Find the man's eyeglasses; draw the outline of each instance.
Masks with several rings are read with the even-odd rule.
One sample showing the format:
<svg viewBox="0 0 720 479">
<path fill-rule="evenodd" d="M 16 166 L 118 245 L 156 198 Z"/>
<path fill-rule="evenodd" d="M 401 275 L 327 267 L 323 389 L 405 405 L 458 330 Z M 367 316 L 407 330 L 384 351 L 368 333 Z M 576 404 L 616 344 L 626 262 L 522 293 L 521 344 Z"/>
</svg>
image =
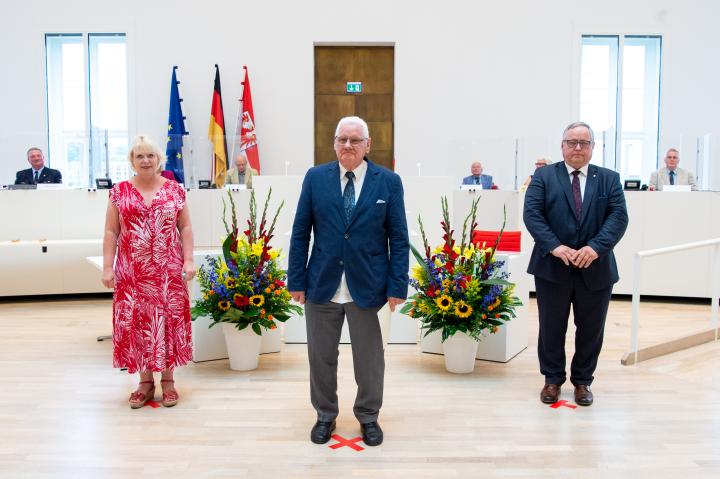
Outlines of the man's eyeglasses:
<svg viewBox="0 0 720 479">
<path fill-rule="evenodd" d="M 576 149 L 579 145 L 581 149 L 586 149 L 590 147 L 593 143 L 593 142 L 585 140 L 563 140 L 566 146 L 572 149 Z"/>
<path fill-rule="evenodd" d="M 342 137 L 335 137 L 334 140 L 335 144 L 343 146 L 349 142 L 352 147 L 355 147 L 359 145 L 363 142 L 367 140 L 367 138 Z"/>
</svg>

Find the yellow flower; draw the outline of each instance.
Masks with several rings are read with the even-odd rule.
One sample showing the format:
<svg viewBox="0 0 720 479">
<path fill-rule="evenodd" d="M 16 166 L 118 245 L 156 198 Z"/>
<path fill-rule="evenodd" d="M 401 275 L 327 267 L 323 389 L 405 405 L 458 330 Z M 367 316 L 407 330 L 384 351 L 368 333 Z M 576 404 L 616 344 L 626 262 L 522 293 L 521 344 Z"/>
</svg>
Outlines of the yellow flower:
<svg viewBox="0 0 720 479">
<path fill-rule="evenodd" d="M 442 281 L 442 285 L 446 290 L 450 287 L 451 281 L 449 278 L 447 278 Z"/>
<path fill-rule="evenodd" d="M 473 255 L 475 251 L 474 246 L 473 244 L 470 244 L 465 250 L 463 254 L 466 259 L 470 259 Z"/>
<path fill-rule="evenodd" d="M 425 265 L 415 264 L 412 269 L 411 273 L 411 277 L 416 280 L 421 282 L 424 278 L 425 274 Z"/>
<path fill-rule="evenodd" d="M 254 295 L 249 298 L 249 300 L 250 304 L 256 307 L 262 306 L 264 304 L 265 300 L 264 296 L 260 295 Z"/>
<path fill-rule="evenodd" d="M 434 254 L 438 254 L 442 252 L 443 250 L 444 245 L 439 245 L 431 252 Z"/>
<path fill-rule="evenodd" d="M 280 254 L 280 251 L 276 249 L 272 249 L 271 251 L 270 249 L 269 255 L 272 260 L 276 259 Z"/>
<path fill-rule="evenodd" d="M 225 285 L 228 289 L 232 289 L 236 287 L 236 282 L 234 278 L 230 277 L 227 277 L 225 281 Z"/>
<path fill-rule="evenodd" d="M 229 301 L 222 301 L 218 303 L 218 307 L 223 311 L 227 311 L 230 307 L 231 305 Z"/>
<path fill-rule="evenodd" d="M 459 255 L 461 253 L 460 248 L 459 246 L 454 246 L 453 249 L 454 252 Z"/>
<path fill-rule="evenodd" d="M 464 302 L 465 301 L 459 300 L 455 305 L 455 312 L 458 317 L 462 318 L 466 318 L 470 316 L 473 311 L 472 307 Z"/>
<path fill-rule="evenodd" d="M 219 275 L 222 275 L 230 271 L 225 261 L 220 261 L 220 263 L 217 271 Z"/>
<path fill-rule="evenodd" d="M 259 257 L 262 254 L 263 250 L 263 246 L 262 242 L 257 242 L 252 245 L 250 255 Z"/>
<path fill-rule="evenodd" d="M 446 295 L 442 295 L 435 300 L 437 307 L 443 311 L 448 311 L 452 305 L 452 299 L 448 296 Z"/>
</svg>

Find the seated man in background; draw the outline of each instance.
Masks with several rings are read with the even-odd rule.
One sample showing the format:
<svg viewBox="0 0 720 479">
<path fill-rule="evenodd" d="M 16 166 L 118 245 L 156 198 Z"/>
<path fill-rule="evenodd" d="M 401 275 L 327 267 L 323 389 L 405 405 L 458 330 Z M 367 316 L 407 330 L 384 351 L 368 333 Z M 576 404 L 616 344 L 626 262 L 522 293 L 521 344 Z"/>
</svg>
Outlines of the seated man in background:
<svg viewBox="0 0 720 479">
<path fill-rule="evenodd" d="M 464 178 L 462 185 L 481 185 L 483 189 L 493 189 L 493 185 L 492 176 L 482 174 L 483 170 L 482 164 L 479 162 L 474 162 L 471 166 L 471 175 Z"/>
<path fill-rule="evenodd" d="M 33 146 L 27 152 L 27 159 L 32 168 L 18 171 L 16 174 L 15 184 L 26 184 L 51 183 L 62 183 L 62 176 L 60 171 L 45 167 L 45 160 L 42 150 Z"/>
<path fill-rule="evenodd" d="M 679 161 L 679 154 L 678 150 L 674 148 L 670 148 L 667 152 L 664 161 L 666 166 L 652 173 L 649 184 L 649 190 L 662 190 L 664 185 L 690 185 L 693 192 L 698 190 L 694 174 L 687 170 L 678 167 Z"/>
<path fill-rule="evenodd" d="M 235 167 L 230 169 L 227 174 L 227 184 L 245 184 L 248 189 L 252 188 L 252 177 L 259 174 L 255 169 L 247 167 L 247 159 L 242 152 L 236 156 L 235 163 Z"/>
<path fill-rule="evenodd" d="M 536 170 L 552 163 L 552 161 L 547 157 L 541 157 L 536 159 L 534 164 Z M 532 179 L 532 175 L 530 175 L 525 181 L 521 187 L 521 191 L 526 190 Z"/>
</svg>

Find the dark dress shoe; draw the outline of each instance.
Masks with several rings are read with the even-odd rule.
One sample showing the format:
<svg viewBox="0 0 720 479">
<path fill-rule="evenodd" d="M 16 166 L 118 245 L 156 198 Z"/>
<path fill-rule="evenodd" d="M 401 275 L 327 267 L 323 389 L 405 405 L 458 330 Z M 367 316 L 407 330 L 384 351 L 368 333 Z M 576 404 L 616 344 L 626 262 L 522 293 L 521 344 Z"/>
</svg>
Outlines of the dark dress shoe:
<svg viewBox="0 0 720 479">
<path fill-rule="evenodd" d="M 363 441 L 366 445 L 371 446 L 376 446 L 380 445 L 383 441 L 383 432 L 381 428 L 377 422 L 371 422 L 367 423 L 361 424 L 362 436 Z"/>
<path fill-rule="evenodd" d="M 585 406 L 589 406 L 593 404 L 593 395 L 588 385 L 576 385 L 574 392 L 575 401 L 578 405 Z"/>
<path fill-rule="evenodd" d="M 545 384 L 540 394 L 541 401 L 546 404 L 553 404 L 558 402 L 560 394 L 561 389 L 560 385 L 554 384 Z"/>
<path fill-rule="evenodd" d="M 330 440 L 332 432 L 336 427 L 336 421 L 328 422 L 320 421 L 318 420 L 313 427 L 311 431 L 310 437 L 312 442 L 318 444 L 325 444 Z"/>
</svg>

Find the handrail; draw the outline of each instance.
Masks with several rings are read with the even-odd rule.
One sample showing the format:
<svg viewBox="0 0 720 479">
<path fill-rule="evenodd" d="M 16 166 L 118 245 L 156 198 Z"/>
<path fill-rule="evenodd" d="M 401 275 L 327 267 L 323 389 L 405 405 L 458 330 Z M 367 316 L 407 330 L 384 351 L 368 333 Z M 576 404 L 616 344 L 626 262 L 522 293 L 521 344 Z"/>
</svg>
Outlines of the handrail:
<svg viewBox="0 0 720 479">
<path fill-rule="evenodd" d="M 649 257 L 693 249 L 714 246 L 711 258 L 711 325 L 714 332 L 714 339 L 718 341 L 718 301 L 720 297 L 720 278 L 717 277 L 720 270 L 720 238 L 714 239 L 682 244 L 668 247 L 636 252 L 634 260 L 634 269 L 632 303 L 631 344 L 631 351 L 635 359 L 634 363 L 637 364 L 640 296 L 640 286 L 642 259 Z"/>
</svg>

